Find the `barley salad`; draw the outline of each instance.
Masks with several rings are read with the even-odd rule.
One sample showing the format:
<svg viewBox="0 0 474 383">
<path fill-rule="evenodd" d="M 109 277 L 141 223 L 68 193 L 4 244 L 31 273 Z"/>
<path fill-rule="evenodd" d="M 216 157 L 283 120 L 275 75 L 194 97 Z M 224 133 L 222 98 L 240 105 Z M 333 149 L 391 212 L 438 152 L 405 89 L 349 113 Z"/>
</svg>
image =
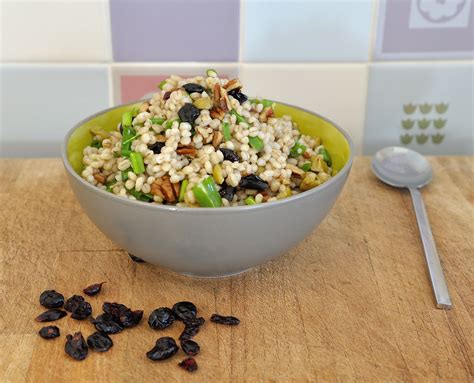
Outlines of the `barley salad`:
<svg viewBox="0 0 474 383">
<path fill-rule="evenodd" d="M 242 85 L 239 79 L 221 79 L 214 70 L 207 70 L 206 75 L 184 79 L 174 75 L 158 84 L 160 89 L 149 101 L 144 102 L 138 107 L 123 114 L 121 122 L 114 131 L 109 132 L 99 128 L 92 128 L 93 142 L 83 150 L 83 169 L 81 176 L 89 183 L 109 192 L 132 200 L 188 207 L 218 207 L 251 205 L 274 201 L 292 196 L 318 186 L 327 181 L 334 175 L 330 155 L 319 138 L 302 135 L 290 116 L 275 117 L 273 102 L 263 99 L 249 99 L 242 91 Z"/>
</svg>

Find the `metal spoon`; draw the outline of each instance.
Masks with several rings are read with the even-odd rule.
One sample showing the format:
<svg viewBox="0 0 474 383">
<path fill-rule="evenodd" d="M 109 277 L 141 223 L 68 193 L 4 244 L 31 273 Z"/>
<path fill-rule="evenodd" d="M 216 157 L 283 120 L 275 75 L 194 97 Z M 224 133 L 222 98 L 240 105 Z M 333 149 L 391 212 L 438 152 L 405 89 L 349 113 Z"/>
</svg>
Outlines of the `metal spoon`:
<svg viewBox="0 0 474 383">
<path fill-rule="evenodd" d="M 401 147 L 387 147 L 377 152 L 372 160 L 372 170 L 379 179 L 389 185 L 400 188 L 407 188 L 410 192 L 416 216 L 433 289 L 437 304 L 437 308 L 444 309 L 451 309 L 452 305 L 448 289 L 442 269 L 425 208 L 419 189 L 429 183 L 432 177 L 432 170 L 430 165 L 424 156 L 412 150 Z"/>
</svg>

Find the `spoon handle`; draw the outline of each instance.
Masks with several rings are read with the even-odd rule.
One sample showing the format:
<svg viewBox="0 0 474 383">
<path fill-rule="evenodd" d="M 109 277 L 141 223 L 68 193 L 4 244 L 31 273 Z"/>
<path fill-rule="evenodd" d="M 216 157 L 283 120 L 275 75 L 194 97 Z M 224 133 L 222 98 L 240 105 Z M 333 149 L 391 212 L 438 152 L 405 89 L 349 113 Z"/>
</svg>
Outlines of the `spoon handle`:
<svg viewBox="0 0 474 383">
<path fill-rule="evenodd" d="M 437 304 L 437 308 L 444 309 L 451 309 L 452 305 L 448 289 L 434 240 L 426 211 L 420 191 L 416 188 L 409 188 L 422 241 L 426 260 L 428 267 L 433 289 Z"/>
</svg>

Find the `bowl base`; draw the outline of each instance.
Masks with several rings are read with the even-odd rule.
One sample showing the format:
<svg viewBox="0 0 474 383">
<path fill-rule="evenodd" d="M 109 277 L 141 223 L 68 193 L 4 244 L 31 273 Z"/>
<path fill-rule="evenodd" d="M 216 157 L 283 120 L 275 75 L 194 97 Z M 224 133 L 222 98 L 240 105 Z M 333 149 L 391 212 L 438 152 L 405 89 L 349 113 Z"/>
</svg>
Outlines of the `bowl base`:
<svg viewBox="0 0 474 383">
<path fill-rule="evenodd" d="M 177 273 L 188 277 L 203 279 L 214 279 L 231 277 L 239 275 L 244 273 L 252 269 L 252 267 L 246 269 L 234 272 L 227 273 L 215 275 L 208 276 L 190 273 Z"/>
</svg>

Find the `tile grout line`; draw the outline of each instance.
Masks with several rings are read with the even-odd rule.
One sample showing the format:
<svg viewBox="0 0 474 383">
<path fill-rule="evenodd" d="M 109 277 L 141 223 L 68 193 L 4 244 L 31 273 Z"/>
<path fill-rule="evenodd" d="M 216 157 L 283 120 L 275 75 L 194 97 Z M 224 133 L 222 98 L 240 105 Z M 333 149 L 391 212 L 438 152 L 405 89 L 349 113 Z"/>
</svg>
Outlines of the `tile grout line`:
<svg viewBox="0 0 474 383">
<path fill-rule="evenodd" d="M 110 4 L 110 0 L 107 0 L 104 2 L 105 6 L 105 15 L 106 19 L 104 23 L 106 31 L 105 31 L 107 42 L 107 47 L 108 53 L 107 51 L 108 60 L 107 65 L 108 89 L 109 107 L 112 107 L 114 104 L 114 95 L 115 85 L 113 79 L 112 73 L 113 55 L 112 28 L 111 15 Z"/>
<path fill-rule="evenodd" d="M 239 74 L 240 76 L 240 68 L 243 63 L 244 41 L 245 36 L 244 25 L 244 20 L 245 0 L 239 0 L 239 52 L 238 56 Z"/>
<path fill-rule="evenodd" d="M 371 31 L 371 36 L 369 49 L 369 53 L 368 62 L 370 63 L 374 62 L 375 53 L 378 35 L 379 33 L 378 28 L 379 22 L 381 22 L 379 17 L 379 11 L 381 10 L 380 3 L 381 0 L 373 0 L 372 20 Z"/>
</svg>

